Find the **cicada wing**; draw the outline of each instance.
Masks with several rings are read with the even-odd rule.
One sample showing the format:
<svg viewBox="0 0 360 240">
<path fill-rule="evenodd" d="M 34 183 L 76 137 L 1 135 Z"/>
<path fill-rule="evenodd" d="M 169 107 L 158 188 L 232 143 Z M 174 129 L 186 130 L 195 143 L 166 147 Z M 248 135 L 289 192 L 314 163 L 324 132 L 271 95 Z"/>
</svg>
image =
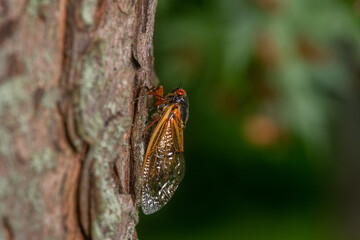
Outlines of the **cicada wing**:
<svg viewBox="0 0 360 240">
<path fill-rule="evenodd" d="M 158 131 L 154 132 L 153 141 L 149 142 L 153 144 L 148 148 L 143 168 L 142 206 L 142 209 L 145 214 L 151 214 L 157 211 L 165 205 L 173 195 L 184 175 L 185 166 L 183 152 L 183 132 L 177 116 L 172 112 L 172 113 L 165 122 L 160 122 L 161 125 L 156 128 Z M 173 111 L 177 111 L 175 108 Z"/>
</svg>

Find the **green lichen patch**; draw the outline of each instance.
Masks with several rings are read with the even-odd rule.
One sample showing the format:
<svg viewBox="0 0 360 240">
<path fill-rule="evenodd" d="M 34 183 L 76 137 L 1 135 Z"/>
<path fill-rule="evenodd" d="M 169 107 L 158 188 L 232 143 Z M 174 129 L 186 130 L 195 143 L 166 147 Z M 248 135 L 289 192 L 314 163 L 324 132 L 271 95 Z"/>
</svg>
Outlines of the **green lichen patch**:
<svg viewBox="0 0 360 240">
<path fill-rule="evenodd" d="M 38 14 L 41 7 L 46 5 L 50 4 L 51 0 L 29 0 L 27 6 L 26 10 L 30 15 L 34 16 Z"/>
<path fill-rule="evenodd" d="M 31 168 L 37 173 L 41 173 L 44 171 L 45 171 L 49 170 L 53 168 L 55 164 L 55 153 L 49 148 L 47 148 L 42 151 L 38 153 L 34 154 L 33 158 L 31 162 Z"/>
<path fill-rule="evenodd" d="M 115 115 L 116 113 L 116 107 L 117 107 L 115 102 L 111 102 L 107 103 L 104 107 L 106 109 L 108 109 L 111 115 Z"/>
<path fill-rule="evenodd" d="M 103 69 L 104 61 L 102 54 L 102 45 L 101 41 L 97 41 L 90 49 L 82 62 L 81 73 L 79 80 L 79 100 L 76 107 L 77 121 L 79 132 L 83 139 L 92 144 L 96 142 L 97 139 L 99 139 L 101 131 L 104 127 L 103 113 L 101 111 L 103 108 L 103 104 L 98 100 L 102 93 L 102 89 L 97 86 L 103 86 L 106 81 L 105 73 Z"/>
<path fill-rule="evenodd" d="M 96 200 L 96 204 L 97 218 L 93 220 L 92 227 L 92 234 L 94 234 L 95 239 L 112 239 L 121 220 L 121 205 L 118 198 L 117 193 L 112 185 L 110 165 L 110 162 L 115 156 L 114 152 L 112 152 L 112 144 L 108 145 L 107 140 L 103 140 L 93 151 L 93 155 L 95 159 L 93 171 L 93 175 L 96 180 L 96 191 L 97 195 Z"/>
<path fill-rule="evenodd" d="M 17 112 L 16 112 L 18 108 L 13 107 L 15 106 L 22 103 L 23 102 L 27 102 L 29 99 L 28 95 L 25 89 L 26 85 L 29 81 L 28 78 L 27 78 L 19 76 L 12 78 L 5 82 L 0 85 L 0 116 L 3 111 L 5 107 L 9 107 L 12 113 L 17 114 L 19 113 Z"/>
<path fill-rule="evenodd" d="M 61 94 L 58 88 L 56 88 L 45 92 L 41 100 L 41 105 L 46 108 L 48 109 L 55 108 L 57 103 L 61 98 Z"/>
<path fill-rule="evenodd" d="M 120 223 L 121 223 L 124 211 L 119 193 L 113 178 L 111 166 L 112 166 L 114 159 L 116 159 L 125 133 L 129 126 L 130 121 L 120 124 L 115 121 L 112 122 L 104 129 L 99 141 L 94 145 L 92 150 L 88 157 L 94 160 L 92 174 L 95 180 L 96 204 L 96 219 L 93 220 L 91 230 L 95 239 L 113 239 Z"/>
<path fill-rule="evenodd" d="M 11 194 L 13 189 L 9 188 L 9 181 L 8 179 L 1 176 L 0 177 L 0 199 L 4 198 L 6 196 Z"/>
<path fill-rule="evenodd" d="M 41 192 L 39 188 L 39 180 L 37 179 L 32 179 L 28 185 L 26 198 L 31 204 L 31 205 L 36 213 L 43 213 L 43 204 Z"/>
<path fill-rule="evenodd" d="M 13 77 L 4 82 L 0 86 L 0 117 L 1 121 L 0 128 L 0 154 L 7 159 L 13 158 L 13 130 L 9 129 L 8 125 L 16 126 L 15 130 L 19 133 L 23 132 L 26 133 L 28 129 L 27 128 L 27 122 L 29 118 L 29 114 L 21 109 L 20 106 L 26 106 L 30 99 L 25 89 L 28 82 L 28 78 L 17 76 L 18 77 Z"/>
<path fill-rule="evenodd" d="M 11 133 L 5 128 L 1 125 L 0 126 L 0 138 L 1 142 L 0 147 L 0 155 L 6 158 L 11 158 L 13 154 L 12 147 L 12 140 Z"/>
<path fill-rule="evenodd" d="M 88 25 L 93 25 L 94 23 L 94 19 L 95 13 L 97 6 L 98 0 L 87 0 L 89 1 L 84 1 L 82 2 L 81 11 L 81 16 L 84 22 Z"/>
</svg>

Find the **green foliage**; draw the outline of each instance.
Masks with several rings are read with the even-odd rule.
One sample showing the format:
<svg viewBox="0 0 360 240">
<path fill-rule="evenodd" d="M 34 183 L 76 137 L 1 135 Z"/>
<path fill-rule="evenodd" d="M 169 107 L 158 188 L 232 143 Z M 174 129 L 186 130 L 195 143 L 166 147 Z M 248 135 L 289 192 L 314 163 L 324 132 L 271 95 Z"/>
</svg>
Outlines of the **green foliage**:
<svg viewBox="0 0 360 240">
<path fill-rule="evenodd" d="M 190 117 L 185 133 L 186 175 L 178 191 L 168 205 L 154 216 L 142 217 L 138 230 L 141 239 L 173 239 L 220 239 L 328 239 L 333 232 L 331 219 L 323 220 L 329 217 L 327 186 L 331 184 L 332 155 L 335 151 L 333 126 L 339 121 L 340 102 L 346 99 L 354 83 L 356 72 L 359 67 L 360 30 L 355 5 L 351 1 L 329 0 L 314 1 L 310 0 L 190 0 L 182 1 L 168 0 L 159 2 L 155 30 L 155 67 L 161 83 L 168 92 L 181 83 L 190 98 Z M 245 229 L 252 229 L 256 232 L 252 234 Z M 286 230 L 281 229 L 286 221 Z"/>
<path fill-rule="evenodd" d="M 261 111 L 280 122 L 282 126 L 309 141 L 318 145 L 326 145 L 328 137 L 327 126 L 334 110 L 334 96 L 345 97 L 354 73 L 350 68 L 345 47 L 349 46 L 353 55 L 358 56 L 360 41 L 360 32 L 354 9 L 340 1 L 283 1 L 269 0 L 247 1 L 214 1 L 179 2 L 175 1 L 160 2 L 155 37 L 155 48 L 157 52 L 157 71 L 164 84 L 173 87 L 180 81 L 189 89 L 204 89 L 200 98 L 206 101 L 217 93 L 227 95 L 228 88 L 234 90 L 238 102 L 244 99 L 246 105 L 255 103 L 251 110 L 244 108 L 232 109 L 231 115 Z M 220 115 L 230 103 L 226 101 L 217 110 Z M 264 97 L 259 89 L 267 88 L 271 95 Z"/>
</svg>

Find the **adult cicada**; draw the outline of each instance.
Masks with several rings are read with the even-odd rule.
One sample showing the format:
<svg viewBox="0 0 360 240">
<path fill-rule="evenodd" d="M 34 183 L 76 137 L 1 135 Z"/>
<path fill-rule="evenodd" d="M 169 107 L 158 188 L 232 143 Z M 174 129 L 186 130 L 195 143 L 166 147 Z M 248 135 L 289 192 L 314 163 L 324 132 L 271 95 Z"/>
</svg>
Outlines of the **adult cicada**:
<svg viewBox="0 0 360 240">
<path fill-rule="evenodd" d="M 183 151 L 183 130 L 188 119 L 189 107 L 188 99 L 185 91 L 181 88 L 177 88 L 170 92 L 167 96 L 163 96 L 163 86 L 151 89 L 148 94 L 155 96 L 156 102 L 157 112 L 154 116 L 152 122 L 148 128 L 154 124 L 156 124 L 153 130 L 148 144 L 143 163 L 142 172 L 142 211 L 146 214 L 151 214 L 157 211 L 165 205 L 173 195 L 184 175 L 185 165 Z"/>
</svg>

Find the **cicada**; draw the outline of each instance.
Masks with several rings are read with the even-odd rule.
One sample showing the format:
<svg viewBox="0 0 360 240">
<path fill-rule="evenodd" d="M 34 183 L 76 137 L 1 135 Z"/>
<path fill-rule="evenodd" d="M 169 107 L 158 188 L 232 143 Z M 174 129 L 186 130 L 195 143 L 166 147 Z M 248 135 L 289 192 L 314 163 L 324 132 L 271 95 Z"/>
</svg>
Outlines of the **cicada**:
<svg viewBox="0 0 360 240">
<path fill-rule="evenodd" d="M 184 161 L 183 130 L 188 119 L 189 113 L 189 107 L 188 98 L 185 91 L 181 88 L 177 88 L 170 92 L 167 96 L 163 96 L 163 86 L 151 89 L 148 94 L 155 96 L 156 102 L 157 112 L 154 116 L 152 122 L 149 126 L 156 124 L 152 131 L 145 155 L 142 168 L 142 211 L 146 214 L 151 214 L 159 210 L 167 203 L 174 193 L 182 179 L 184 175 L 185 165 Z"/>
</svg>

